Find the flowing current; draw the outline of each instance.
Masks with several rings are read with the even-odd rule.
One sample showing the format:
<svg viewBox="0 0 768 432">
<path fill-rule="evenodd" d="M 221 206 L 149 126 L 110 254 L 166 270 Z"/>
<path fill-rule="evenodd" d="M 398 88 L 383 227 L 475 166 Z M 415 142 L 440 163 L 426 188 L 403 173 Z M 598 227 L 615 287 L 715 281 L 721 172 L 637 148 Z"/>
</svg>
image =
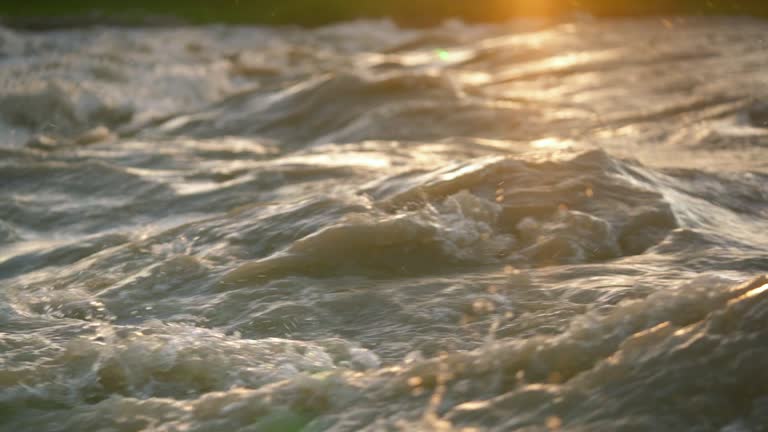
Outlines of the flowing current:
<svg viewBox="0 0 768 432">
<path fill-rule="evenodd" d="M 133 29 L 100 27 L 34 33 L 0 28 L 0 431 L 459 431 L 768 431 L 768 59 L 768 22 L 738 18 L 589 20 L 555 23 L 528 21 L 494 25 L 447 24 L 413 31 L 385 21 L 352 22 L 316 29 L 213 26 Z"/>
</svg>

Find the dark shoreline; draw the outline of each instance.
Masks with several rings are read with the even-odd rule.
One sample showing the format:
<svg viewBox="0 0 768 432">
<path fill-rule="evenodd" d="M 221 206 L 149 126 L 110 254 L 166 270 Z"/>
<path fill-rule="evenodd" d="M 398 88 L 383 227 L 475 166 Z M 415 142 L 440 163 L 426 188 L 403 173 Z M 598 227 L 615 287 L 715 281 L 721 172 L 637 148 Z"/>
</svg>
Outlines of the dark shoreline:
<svg viewBox="0 0 768 432">
<path fill-rule="evenodd" d="M 119 27 L 167 27 L 189 25 L 190 22 L 181 18 L 170 16 L 156 16 L 137 18 L 114 16 L 102 16 L 74 15 L 72 16 L 30 17 L 14 17 L 0 16 L 0 26 L 16 30 L 29 31 L 50 31 L 104 26 Z"/>
<path fill-rule="evenodd" d="M 107 25 L 114 26 L 168 26 L 186 24 L 237 24 L 319 26 L 347 20 L 389 18 L 404 27 L 431 26 L 455 17 L 468 22 L 501 22 L 523 17 L 551 17 L 557 21 L 577 14 L 585 14 L 597 17 L 679 16 L 747 16 L 768 18 L 768 0 L 651 0 L 618 2 L 614 0 L 475 0 L 470 2 L 463 0 L 391 0 L 389 2 L 342 0 L 227 0 L 215 3 L 201 0 L 112 1 L 107 4 L 89 0 L 73 0 L 65 2 L 46 0 L 32 0 L 22 3 L 0 4 L 0 25 L 24 30 L 49 30 L 65 28 Z"/>
</svg>

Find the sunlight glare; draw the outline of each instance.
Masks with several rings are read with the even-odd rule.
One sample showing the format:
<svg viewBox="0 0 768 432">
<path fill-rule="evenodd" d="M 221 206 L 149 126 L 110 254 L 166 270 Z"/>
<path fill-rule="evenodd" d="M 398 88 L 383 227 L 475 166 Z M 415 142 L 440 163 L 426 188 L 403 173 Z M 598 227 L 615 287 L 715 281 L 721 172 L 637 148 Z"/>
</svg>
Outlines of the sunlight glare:
<svg viewBox="0 0 768 432">
<path fill-rule="evenodd" d="M 569 140 L 562 140 L 558 138 L 554 137 L 550 137 L 541 139 L 530 142 L 533 148 L 541 149 L 560 150 L 570 148 L 573 144 L 573 142 Z"/>
</svg>

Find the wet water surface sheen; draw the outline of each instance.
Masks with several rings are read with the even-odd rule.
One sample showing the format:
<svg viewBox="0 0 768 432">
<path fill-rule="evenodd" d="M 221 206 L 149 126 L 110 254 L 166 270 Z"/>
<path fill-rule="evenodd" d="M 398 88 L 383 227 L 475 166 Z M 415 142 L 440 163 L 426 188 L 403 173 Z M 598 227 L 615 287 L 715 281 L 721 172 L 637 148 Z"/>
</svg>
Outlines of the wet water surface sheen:
<svg viewBox="0 0 768 432">
<path fill-rule="evenodd" d="M 107 28 L 29 33 L 0 28 L 0 430 L 7 431 L 610 431 L 763 431 L 768 423 L 768 180 L 768 23 L 756 20 L 671 18 L 492 25 L 449 23 L 432 29 L 406 30 L 387 22 L 355 22 L 317 29 L 224 27 L 129 29 Z"/>
</svg>

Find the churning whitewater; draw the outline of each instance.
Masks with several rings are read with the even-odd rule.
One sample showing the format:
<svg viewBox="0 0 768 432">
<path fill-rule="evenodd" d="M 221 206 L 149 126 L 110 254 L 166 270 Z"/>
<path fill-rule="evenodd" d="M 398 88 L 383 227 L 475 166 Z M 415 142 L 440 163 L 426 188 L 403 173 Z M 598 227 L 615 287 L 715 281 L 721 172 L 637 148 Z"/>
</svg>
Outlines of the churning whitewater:
<svg viewBox="0 0 768 432">
<path fill-rule="evenodd" d="M 671 19 L 521 21 L 501 25 L 447 24 L 429 29 L 402 29 L 387 21 L 359 21 L 316 29 L 213 26 L 135 29 L 100 27 L 34 33 L 0 28 L 0 431 L 457 431 L 768 431 L 768 128 L 768 22 L 737 18 Z"/>
</svg>

